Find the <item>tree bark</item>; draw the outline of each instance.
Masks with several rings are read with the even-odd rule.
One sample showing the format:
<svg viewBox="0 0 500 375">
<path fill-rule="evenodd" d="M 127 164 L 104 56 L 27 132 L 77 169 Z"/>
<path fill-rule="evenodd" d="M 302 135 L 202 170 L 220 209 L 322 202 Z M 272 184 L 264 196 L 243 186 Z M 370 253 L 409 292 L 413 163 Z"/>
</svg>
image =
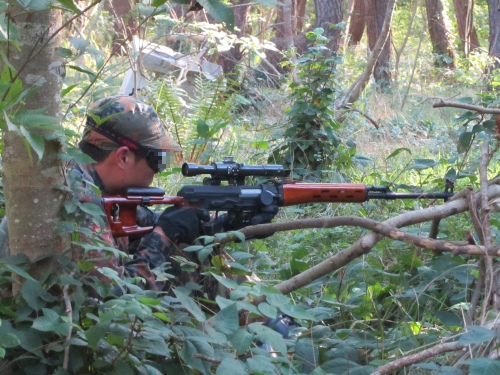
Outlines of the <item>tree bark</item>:
<svg viewBox="0 0 500 375">
<path fill-rule="evenodd" d="M 304 21 L 306 8 L 307 0 L 295 0 L 294 12 L 294 19 L 293 26 L 295 35 L 296 34 L 302 31 L 304 26 Z"/>
<path fill-rule="evenodd" d="M 246 1 L 242 0 L 238 0 L 235 4 L 234 11 L 235 29 L 235 33 L 238 38 L 247 35 L 248 31 L 248 17 L 250 10 L 250 4 Z M 233 71 L 236 65 L 241 61 L 243 54 L 240 44 L 235 44 L 230 50 L 226 52 L 220 53 L 220 58 L 219 62 L 222 66 L 225 73 L 229 73 Z"/>
<path fill-rule="evenodd" d="M 128 51 L 125 47 L 125 41 L 131 41 L 133 35 L 137 35 L 138 22 L 130 12 L 132 8 L 131 0 L 105 0 L 105 9 L 114 15 L 114 23 L 113 21 L 114 31 L 111 55 L 122 55 L 128 53 Z"/>
<path fill-rule="evenodd" d="M 14 131 L 3 132 L 3 178 L 11 255 L 25 253 L 31 260 L 61 252 L 69 246 L 67 240 L 55 234 L 54 230 L 59 220 L 62 206 L 66 196 L 60 190 L 56 190 L 54 186 L 65 184 L 62 166 L 58 153 L 62 150 L 58 140 L 45 140 L 43 156 L 40 161 L 35 152 L 29 152 L 24 139 Z M 45 115 L 54 117 L 54 122 L 60 122 L 61 114 L 61 93 L 63 78 L 65 74 L 64 65 L 55 49 L 61 45 L 62 37 L 59 29 L 62 23 L 61 11 L 56 9 L 35 12 L 25 9 L 16 2 L 12 2 L 10 14 L 12 22 L 20 29 L 18 44 L 20 48 L 8 43 L 8 55 L 11 66 L 11 77 L 18 75 L 25 89 L 41 88 L 31 96 L 25 97 L 23 105 L 17 110 L 42 110 Z M 36 277 L 45 271 L 38 264 L 33 273 Z M 40 135 L 45 136 L 55 133 L 52 131 L 35 131 Z M 29 128 L 29 124 L 24 124 L 28 131 L 36 132 Z M 13 120 L 12 113 L 7 112 L 7 116 Z M 23 125 L 12 120 L 15 126 Z"/>
<path fill-rule="evenodd" d="M 469 56 L 469 53 L 476 48 L 480 47 L 476 29 L 473 22 L 473 11 L 472 6 L 469 6 L 470 0 L 453 0 L 454 7 L 456 15 L 457 22 L 459 34 L 461 41 L 462 51 L 465 56 Z"/>
<path fill-rule="evenodd" d="M 489 42 L 489 55 L 495 58 L 495 62 L 490 68 L 490 70 L 496 69 L 500 69 L 500 0 L 488 0 L 489 20 L 490 31 Z"/>
<path fill-rule="evenodd" d="M 435 56 L 434 64 L 438 67 L 446 67 L 450 69 L 455 69 L 455 52 L 449 37 L 450 33 L 448 25 L 449 23 L 445 16 L 443 4 L 442 0 L 425 0 L 429 33 Z"/>
<path fill-rule="evenodd" d="M 365 0 L 353 0 L 353 4 L 349 24 L 348 31 L 349 45 L 355 45 L 359 44 L 362 38 L 365 28 L 367 14 L 366 16 Z"/>
<path fill-rule="evenodd" d="M 392 18 L 396 0 L 388 0 L 388 4 L 385 10 L 385 13 L 383 25 L 381 32 L 368 61 L 365 69 L 351 86 L 345 93 L 341 99 L 336 104 L 336 109 L 346 108 L 351 104 L 358 100 L 359 97 L 365 88 L 370 79 L 381 52 L 388 40 L 392 23 Z M 339 110 L 335 116 L 337 121 L 341 121 L 343 115 Z"/>
<path fill-rule="evenodd" d="M 386 15 L 386 11 L 388 4 L 388 0 L 365 0 L 366 21 L 369 47 L 372 53 L 381 34 Z M 390 61 L 391 57 L 391 47 L 392 43 L 391 30 L 389 30 L 386 41 L 376 62 L 373 72 L 373 77 L 380 88 L 385 88 L 389 86 L 391 81 Z"/>
<path fill-rule="evenodd" d="M 343 12 L 344 0 L 315 0 L 315 10 L 316 18 L 314 28 L 322 28 L 325 30 L 323 35 L 330 39 L 330 40 L 327 46 L 332 53 L 336 53 L 338 50 L 340 42 L 341 29 L 335 26 L 342 22 L 343 18 Z"/>
</svg>

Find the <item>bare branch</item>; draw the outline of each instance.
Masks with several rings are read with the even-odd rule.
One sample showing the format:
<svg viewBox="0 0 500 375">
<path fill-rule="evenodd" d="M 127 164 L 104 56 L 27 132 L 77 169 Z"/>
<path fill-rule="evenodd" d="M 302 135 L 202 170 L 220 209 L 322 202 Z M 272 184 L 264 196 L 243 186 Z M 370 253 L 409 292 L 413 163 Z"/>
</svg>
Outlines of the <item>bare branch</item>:
<svg viewBox="0 0 500 375">
<path fill-rule="evenodd" d="M 458 108 L 477 112 L 483 114 L 500 114 L 500 109 L 496 108 L 489 108 L 458 102 L 449 101 L 443 100 L 439 100 L 439 101 L 433 104 L 433 108 L 448 107 Z"/>
<path fill-rule="evenodd" d="M 435 345 L 435 346 L 418 353 L 401 358 L 394 361 L 381 366 L 371 373 L 371 375 L 379 375 L 388 374 L 402 367 L 418 363 L 424 360 L 435 356 L 441 353 L 453 351 L 457 351 L 462 350 L 468 346 L 457 342 L 451 342 Z"/>
</svg>

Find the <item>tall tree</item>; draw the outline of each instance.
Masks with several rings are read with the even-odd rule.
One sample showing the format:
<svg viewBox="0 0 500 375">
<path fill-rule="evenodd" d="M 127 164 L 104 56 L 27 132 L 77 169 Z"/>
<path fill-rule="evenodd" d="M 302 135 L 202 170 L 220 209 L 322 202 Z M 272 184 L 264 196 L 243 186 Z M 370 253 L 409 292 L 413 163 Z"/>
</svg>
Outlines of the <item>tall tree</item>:
<svg viewBox="0 0 500 375">
<path fill-rule="evenodd" d="M 348 41 L 350 45 L 356 45 L 360 42 L 364 32 L 366 23 L 366 19 L 365 0 L 351 0 L 349 11 L 350 13 L 348 31 Z"/>
<path fill-rule="evenodd" d="M 365 0 L 365 4 L 367 25 L 368 42 L 370 50 L 373 51 L 378 40 L 382 32 L 388 4 L 388 0 Z M 382 49 L 374 67 L 373 76 L 379 87 L 383 88 L 389 86 L 391 81 L 391 76 L 390 65 L 392 40 L 391 31 L 389 30 L 386 41 Z"/>
<path fill-rule="evenodd" d="M 240 38 L 246 36 L 248 31 L 248 16 L 251 8 L 249 3 L 243 0 L 237 0 L 235 3 L 234 13 L 235 25 L 235 33 L 239 39 Z M 241 48 L 240 44 L 235 44 L 229 51 L 220 53 L 220 58 L 221 56 L 220 62 L 223 67 L 223 71 L 227 73 L 232 72 L 234 68 L 240 61 L 243 55 L 243 52 Z"/>
<path fill-rule="evenodd" d="M 323 28 L 324 32 L 323 35 L 330 39 L 329 43 L 327 45 L 331 53 L 337 52 L 340 44 L 341 28 L 336 27 L 343 19 L 343 14 L 344 0 L 314 0 L 315 8 L 315 21 L 311 29 L 319 28 Z M 304 33 L 302 33 L 295 38 L 295 45 L 299 54 L 301 54 L 305 52 L 309 46 L 309 42 Z"/>
<path fill-rule="evenodd" d="M 491 69 L 500 69 L 500 0 L 488 0 L 489 20 L 490 31 L 489 40 L 489 52 L 490 56 L 494 57 L 495 61 Z"/>
<path fill-rule="evenodd" d="M 110 0 L 105 2 L 105 9 L 114 15 L 114 24 L 113 22 L 114 31 L 112 49 L 112 55 L 121 55 L 127 52 L 125 44 L 126 40 L 131 41 L 133 35 L 137 35 L 138 24 L 136 18 L 131 14 L 132 6 L 131 0 Z"/>
<path fill-rule="evenodd" d="M 34 11 L 21 6 L 19 2 L 9 2 L 9 20 L 17 29 L 18 40 L 13 40 L 15 36 L 12 28 L 11 40 L 3 57 L 2 68 L 3 103 L 8 118 L 7 125 L 3 129 L 3 178 L 11 253 L 16 254 L 24 253 L 32 260 L 64 250 L 68 243 L 62 238 L 55 234 L 54 230 L 58 222 L 65 195 L 54 187 L 64 185 L 65 181 L 58 154 L 61 150 L 61 144 L 54 135 L 54 122 L 58 122 L 61 117 L 61 91 L 65 68 L 56 50 L 61 44 L 61 11 L 57 9 Z M 16 104 L 16 96 L 25 95 L 27 91 L 31 93 Z M 36 113 L 51 117 L 32 117 Z M 24 92 L 20 93 L 20 83 Z M 38 267 L 37 272 L 44 271 Z"/>
<path fill-rule="evenodd" d="M 462 51 L 467 57 L 471 51 L 480 46 L 477 34 L 476 29 L 473 22 L 473 3 L 468 0 L 453 0 L 456 16 L 459 34 L 461 41 Z"/>
<path fill-rule="evenodd" d="M 438 67 L 446 67 L 452 69 L 456 68 L 455 61 L 456 59 L 455 52 L 450 39 L 449 23 L 445 14 L 442 0 L 426 0 L 425 2 L 426 6 L 427 18 L 429 33 L 435 57 L 434 64 Z"/>
</svg>

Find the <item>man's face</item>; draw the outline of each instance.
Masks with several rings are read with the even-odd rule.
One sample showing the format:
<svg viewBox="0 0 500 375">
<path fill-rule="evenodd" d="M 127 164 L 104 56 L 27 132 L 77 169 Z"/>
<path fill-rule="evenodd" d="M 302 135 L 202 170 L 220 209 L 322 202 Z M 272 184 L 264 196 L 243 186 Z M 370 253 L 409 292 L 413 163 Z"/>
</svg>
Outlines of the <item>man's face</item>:
<svg viewBox="0 0 500 375">
<path fill-rule="evenodd" d="M 134 154 L 135 158 L 135 162 L 130 164 L 129 169 L 127 175 L 126 187 L 148 187 L 152 183 L 155 172 L 152 168 L 149 167 L 147 162 L 145 158 L 138 156 Z"/>
</svg>

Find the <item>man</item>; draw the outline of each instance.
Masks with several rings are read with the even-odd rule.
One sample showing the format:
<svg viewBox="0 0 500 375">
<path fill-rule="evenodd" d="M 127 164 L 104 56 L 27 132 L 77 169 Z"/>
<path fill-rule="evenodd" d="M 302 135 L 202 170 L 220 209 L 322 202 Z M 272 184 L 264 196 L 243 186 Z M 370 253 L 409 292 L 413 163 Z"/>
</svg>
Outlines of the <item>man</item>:
<svg viewBox="0 0 500 375">
<path fill-rule="evenodd" d="M 102 208 L 101 195 L 114 195 L 122 193 L 129 187 L 147 187 L 152 183 L 154 175 L 164 170 L 173 161 L 174 152 L 182 150 L 167 134 L 163 125 L 154 109 L 140 100 L 130 96 L 111 96 L 97 101 L 89 110 L 85 129 L 79 145 L 82 152 L 90 156 L 96 163 L 81 166 L 73 162 L 69 164 L 68 182 L 72 186 L 76 199 L 81 202 L 94 203 Z M 143 281 L 140 286 L 146 289 L 161 290 L 168 286 L 165 281 L 159 281 L 152 270 L 168 261 L 176 246 L 182 243 L 191 244 L 201 233 L 200 221 L 209 219 L 207 212 L 193 208 L 172 207 L 167 209 L 156 221 L 152 232 L 144 236 L 135 247 L 132 259 L 126 258 L 122 260 L 111 252 L 104 252 L 97 250 L 90 251 L 83 255 L 80 251 L 75 258 L 86 259 L 90 258 L 97 267 L 106 267 L 116 270 L 121 278 L 136 277 Z M 112 237 L 109 225 L 80 211 L 78 215 L 84 227 L 90 228 L 97 237 L 112 247 L 128 252 L 129 248 L 128 238 L 117 240 Z M 8 254 L 8 238 L 5 217 L 2 222 L 3 236 L 0 235 L 0 252 Z M 154 219 L 151 212 L 144 210 L 138 219 L 141 226 L 153 224 Z M 102 280 L 110 281 L 102 274 L 95 270 L 93 274 Z M 94 192 L 97 186 L 99 193 Z"/>
</svg>

